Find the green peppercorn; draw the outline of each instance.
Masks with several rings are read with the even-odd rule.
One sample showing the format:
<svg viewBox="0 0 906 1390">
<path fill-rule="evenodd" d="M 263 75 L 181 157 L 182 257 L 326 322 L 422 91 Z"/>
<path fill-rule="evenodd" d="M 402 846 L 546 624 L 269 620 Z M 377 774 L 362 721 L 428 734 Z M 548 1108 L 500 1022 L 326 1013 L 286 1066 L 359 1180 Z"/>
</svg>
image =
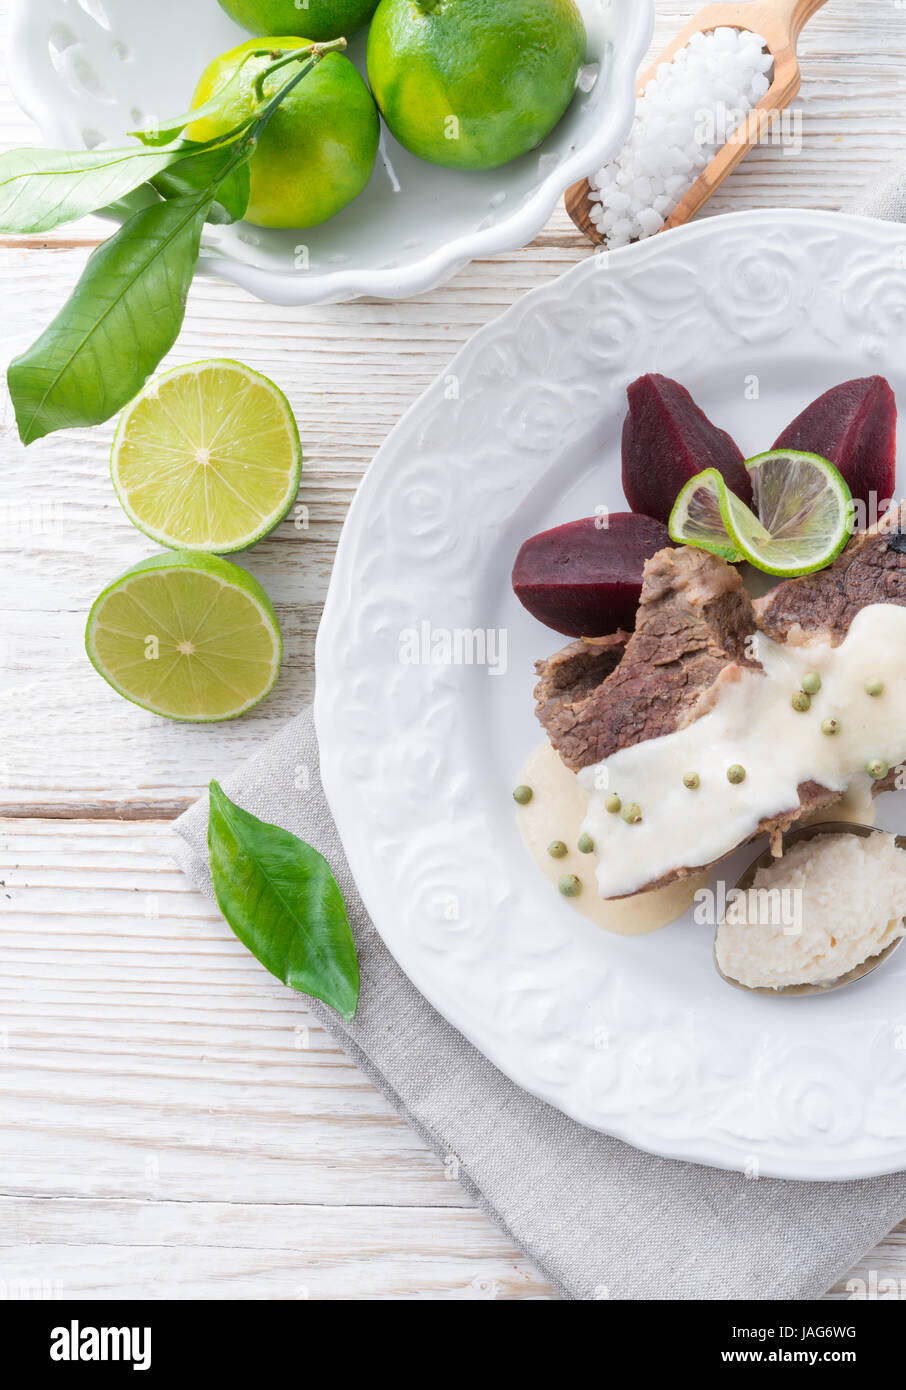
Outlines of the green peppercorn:
<svg viewBox="0 0 906 1390">
<path fill-rule="evenodd" d="M 558 888 L 561 894 L 567 897 L 574 897 L 580 895 L 582 888 L 582 884 L 578 877 L 570 874 L 561 876 L 558 882 Z"/>
<path fill-rule="evenodd" d="M 548 845 L 548 854 L 554 858 L 564 858 L 568 852 L 568 847 L 563 841 L 555 840 Z"/>
<path fill-rule="evenodd" d="M 834 718 L 825 718 L 821 724 L 821 730 L 823 734 L 831 736 L 837 734 L 840 728 L 840 724 L 838 720 Z"/>
<path fill-rule="evenodd" d="M 622 807 L 621 815 L 623 820 L 630 824 L 636 824 L 642 821 L 642 814 L 641 809 L 637 803 L 630 803 Z"/>
<path fill-rule="evenodd" d="M 605 809 L 612 814 L 616 814 L 620 812 L 622 808 L 622 802 L 620 797 L 615 794 L 609 794 L 605 801 Z"/>
<path fill-rule="evenodd" d="M 815 672 L 808 672 L 803 676 L 802 683 L 802 691 L 810 696 L 816 695 L 820 691 L 822 683 L 820 675 Z"/>
<path fill-rule="evenodd" d="M 880 780 L 887 776 L 889 769 L 887 762 L 880 758 L 876 758 L 869 761 L 866 766 L 866 770 L 869 776 L 874 780 Z"/>
<path fill-rule="evenodd" d="M 727 778 L 730 783 L 736 785 L 740 784 L 746 779 L 746 770 L 742 765 L 734 764 L 727 769 Z"/>
<path fill-rule="evenodd" d="M 694 772 L 689 772 L 683 775 L 683 783 L 686 788 L 692 790 L 697 790 L 700 786 L 700 776 Z"/>
<path fill-rule="evenodd" d="M 810 710 L 811 704 L 811 696 L 804 690 L 800 690 L 793 695 L 791 702 L 792 708 L 798 712 L 806 712 Z"/>
<path fill-rule="evenodd" d="M 513 793 L 513 798 L 516 803 L 520 805 L 526 805 L 532 800 L 533 794 L 533 790 L 530 786 L 522 784 L 516 787 Z"/>
<path fill-rule="evenodd" d="M 870 678 L 865 685 L 865 689 L 868 695 L 874 698 L 879 697 L 884 691 L 884 682 L 877 678 Z"/>
<path fill-rule="evenodd" d="M 593 853 L 595 849 L 595 843 L 593 838 L 586 833 L 580 835 L 577 843 L 577 847 L 580 853 L 587 854 Z"/>
</svg>

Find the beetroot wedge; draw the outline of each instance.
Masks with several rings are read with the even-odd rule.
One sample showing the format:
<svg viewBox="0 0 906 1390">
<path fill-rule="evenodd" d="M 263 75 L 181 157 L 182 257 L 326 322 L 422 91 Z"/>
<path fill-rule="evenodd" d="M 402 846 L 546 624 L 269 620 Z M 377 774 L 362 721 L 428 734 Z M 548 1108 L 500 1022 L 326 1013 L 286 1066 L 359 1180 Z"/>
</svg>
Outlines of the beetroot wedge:
<svg viewBox="0 0 906 1390">
<path fill-rule="evenodd" d="M 895 495 L 896 447 L 896 406 L 894 393 L 884 377 L 874 376 L 847 381 L 827 391 L 804 410 L 781 434 L 774 446 L 819 454 L 834 463 L 845 479 L 855 500 L 869 509 L 868 522 L 877 520 Z"/>
<path fill-rule="evenodd" d="M 628 512 L 574 521 L 531 537 L 521 546 L 512 574 L 513 589 L 523 606 L 541 622 L 560 633 L 574 637 L 601 637 L 623 628 L 632 631 L 641 591 L 644 562 L 659 550 L 673 544 L 662 522 Z"/>
<path fill-rule="evenodd" d="M 622 435 L 623 489 L 632 510 L 666 523 L 680 490 L 690 478 L 708 467 L 715 468 L 722 474 L 729 488 L 749 506 L 752 493 L 742 454 L 729 434 L 713 425 L 681 384 L 662 375 L 651 374 L 640 377 L 628 387 L 629 410 Z"/>
</svg>

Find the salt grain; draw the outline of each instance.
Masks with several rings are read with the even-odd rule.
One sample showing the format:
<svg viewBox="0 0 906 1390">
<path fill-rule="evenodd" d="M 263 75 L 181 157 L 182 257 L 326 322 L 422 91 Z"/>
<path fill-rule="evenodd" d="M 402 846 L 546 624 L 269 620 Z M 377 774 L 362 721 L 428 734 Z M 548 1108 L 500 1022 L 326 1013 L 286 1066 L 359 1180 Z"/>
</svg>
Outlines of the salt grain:
<svg viewBox="0 0 906 1390">
<path fill-rule="evenodd" d="M 615 160 L 591 176 L 591 219 L 613 249 L 658 232 L 696 177 L 769 89 L 773 60 L 762 37 L 745 30 L 719 28 L 707 34 L 697 33 L 670 63 L 661 63 L 640 100 L 629 140 Z"/>
<path fill-rule="evenodd" d="M 655 234 L 664 224 L 664 218 L 652 208 L 643 208 L 638 213 L 636 219 L 640 229 L 640 236 L 645 237 Z"/>
</svg>

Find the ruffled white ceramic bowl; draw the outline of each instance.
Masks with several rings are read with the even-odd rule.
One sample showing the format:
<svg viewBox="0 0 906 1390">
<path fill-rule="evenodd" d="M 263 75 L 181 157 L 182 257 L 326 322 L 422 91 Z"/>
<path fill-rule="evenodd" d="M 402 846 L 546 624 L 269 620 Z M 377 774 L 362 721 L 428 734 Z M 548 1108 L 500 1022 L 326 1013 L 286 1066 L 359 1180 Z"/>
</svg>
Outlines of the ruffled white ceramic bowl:
<svg viewBox="0 0 906 1390">
<path fill-rule="evenodd" d="M 306 232 L 266 230 L 245 226 L 207 229 L 201 268 L 238 283 L 263 299 L 282 304 L 340 302 L 364 295 L 401 299 L 443 284 L 473 258 L 524 246 L 539 232 L 568 185 L 605 163 L 626 139 L 634 113 L 634 77 L 649 42 L 653 20 L 652 0 L 579 0 L 588 32 L 588 63 L 569 113 L 538 150 L 493 172 L 452 171 L 427 164 L 406 153 L 385 131 L 375 172 L 365 193 L 331 222 Z M 10 72 L 18 102 L 40 127 L 45 143 L 60 148 L 122 141 L 126 132 L 154 117 L 166 118 L 187 109 L 200 71 L 214 55 L 249 37 L 224 14 L 215 0 L 14 0 Z M 364 35 L 352 41 L 350 55 L 363 69 Z"/>
</svg>

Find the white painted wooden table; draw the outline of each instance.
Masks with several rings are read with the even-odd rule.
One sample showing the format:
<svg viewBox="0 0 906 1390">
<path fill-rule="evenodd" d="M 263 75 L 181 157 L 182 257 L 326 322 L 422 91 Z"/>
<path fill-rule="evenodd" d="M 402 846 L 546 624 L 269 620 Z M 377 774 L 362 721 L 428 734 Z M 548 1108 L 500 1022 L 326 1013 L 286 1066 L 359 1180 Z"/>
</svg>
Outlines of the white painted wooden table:
<svg viewBox="0 0 906 1390">
<path fill-rule="evenodd" d="M 313 642 L 340 526 L 361 474 L 387 431 L 474 329 L 590 252 L 561 209 L 529 249 L 470 266 L 445 288 L 399 305 L 371 302 L 307 310 L 267 307 L 226 283 L 196 283 L 173 362 L 236 355 L 279 381 L 300 418 L 306 457 L 302 496 L 312 515 L 307 534 L 285 525 L 247 558 L 278 606 L 287 655 L 278 688 L 262 709 L 233 724 L 209 728 L 169 725 L 118 699 L 92 671 L 81 646 L 87 608 L 106 581 L 154 549 L 124 518 L 106 472 L 111 428 L 70 432 L 22 450 L 4 417 L 0 506 L 0 831 L 0 1294 L 156 1298 L 550 1298 L 552 1292 L 307 1014 L 303 1002 L 266 975 L 171 864 L 171 821 L 209 782 L 248 756 L 311 695 Z M 711 212 L 777 204 L 842 208 L 904 154 L 906 11 L 889 0 L 831 0 L 802 36 L 804 149 L 797 158 L 769 148 L 756 152 L 714 200 Z M 6 356 L 31 340 L 64 300 L 94 242 L 92 225 L 49 237 L 0 240 L 0 331 Z M 864 1259 L 858 1271 L 906 1277 L 906 1226 Z M 35 143 L 35 129 L 13 104 L 4 80 L 0 86 L 0 145 Z M 697 6 L 659 0 L 657 44 L 663 44 Z M 5 50 L 6 0 L 0 2 Z"/>
</svg>

